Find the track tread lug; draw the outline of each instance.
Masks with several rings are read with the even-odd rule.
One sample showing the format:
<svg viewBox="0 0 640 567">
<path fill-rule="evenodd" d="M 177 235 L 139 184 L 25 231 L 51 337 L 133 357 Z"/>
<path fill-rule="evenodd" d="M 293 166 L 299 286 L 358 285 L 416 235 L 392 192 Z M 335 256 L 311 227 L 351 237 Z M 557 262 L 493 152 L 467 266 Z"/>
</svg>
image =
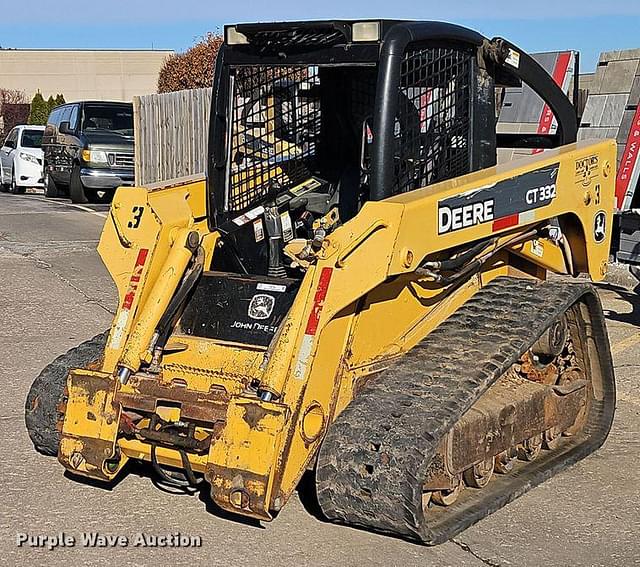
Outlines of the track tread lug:
<svg viewBox="0 0 640 567">
<path fill-rule="evenodd" d="M 567 464 L 532 474 L 513 474 L 514 482 L 521 482 L 511 492 L 475 506 L 472 514 L 457 515 L 437 526 L 428 526 L 422 510 L 422 479 L 441 438 L 482 393 L 517 360 L 522 353 L 538 338 L 536 330 L 546 328 L 556 317 L 580 299 L 589 302 L 596 333 L 602 344 L 602 367 L 610 374 L 612 391 L 607 399 L 593 442 L 567 459 L 567 463 L 574 462 L 590 453 L 604 441 L 611 425 L 614 393 L 611 359 L 600 302 L 592 286 L 587 283 L 542 283 L 502 276 L 488 284 L 402 358 L 368 382 L 362 392 L 342 413 L 330 427 L 319 453 L 316 476 L 319 503 L 325 515 L 333 520 L 432 544 L 444 541 L 547 478 Z M 359 473 L 362 463 L 374 464 L 370 474 Z M 369 450 L 372 441 L 381 446 L 379 453 Z M 378 459 L 381 451 L 388 455 L 385 463 Z M 363 486 L 371 496 L 361 497 Z"/>
</svg>

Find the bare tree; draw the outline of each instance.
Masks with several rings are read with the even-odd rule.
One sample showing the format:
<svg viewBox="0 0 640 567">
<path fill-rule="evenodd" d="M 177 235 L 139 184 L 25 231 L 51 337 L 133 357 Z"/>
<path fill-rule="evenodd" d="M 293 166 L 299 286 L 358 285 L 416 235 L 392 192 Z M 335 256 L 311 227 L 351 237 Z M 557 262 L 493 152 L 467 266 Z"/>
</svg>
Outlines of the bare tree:
<svg viewBox="0 0 640 567">
<path fill-rule="evenodd" d="M 172 55 L 168 58 L 160 71 L 158 81 L 158 92 L 162 93 L 188 89 L 208 87 L 212 85 L 216 57 L 223 41 L 222 37 L 209 32 L 195 45 L 185 52 Z"/>
<path fill-rule="evenodd" d="M 3 103 L 16 104 L 22 104 L 28 102 L 26 96 L 24 92 L 16 89 L 10 89 L 0 88 L 0 109 Z"/>
<path fill-rule="evenodd" d="M 0 88 L 0 136 L 4 137 L 15 125 L 25 123 L 29 114 L 29 105 L 25 93 L 19 90 Z"/>
</svg>

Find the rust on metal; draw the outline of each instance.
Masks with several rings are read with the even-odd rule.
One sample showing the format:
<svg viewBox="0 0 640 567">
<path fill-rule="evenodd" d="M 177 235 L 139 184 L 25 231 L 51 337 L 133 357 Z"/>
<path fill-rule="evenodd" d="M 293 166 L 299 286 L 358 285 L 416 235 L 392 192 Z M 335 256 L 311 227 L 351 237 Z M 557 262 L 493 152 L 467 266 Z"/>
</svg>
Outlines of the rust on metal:
<svg viewBox="0 0 640 567">
<path fill-rule="evenodd" d="M 130 383 L 132 391 L 119 390 L 115 396 L 115 401 L 125 408 L 142 412 L 153 413 L 156 409 L 157 403 L 164 401 L 181 404 L 181 418 L 207 422 L 225 421 L 226 409 L 229 398 L 219 390 L 214 390 L 210 392 L 204 392 L 188 389 L 175 380 L 171 385 L 166 385 L 159 381 L 157 376 L 149 377 L 137 375 Z"/>
<path fill-rule="evenodd" d="M 58 457 L 59 461 L 70 471 L 74 473 L 79 474 L 107 482 L 112 480 L 114 475 L 107 473 L 104 469 L 105 462 L 114 458 L 114 445 L 112 441 L 87 437 L 75 437 L 72 442 L 77 446 L 77 449 L 69 454 L 60 450 Z M 64 443 L 68 439 L 62 439 Z"/>
<path fill-rule="evenodd" d="M 558 375 L 558 367 L 553 363 L 543 365 L 536 363 L 531 352 L 527 351 L 521 358 L 521 371 L 529 380 L 543 384 L 554 384 Z"/>
<path fill-rule="evenodd" d="M 256 403 L 257 404 L 247 404 L 243 406 L 243 419 L 251 429 L 259 429 L 260 422 L 267 416 L 279 416 L 280 413 Z"/>
<path fill-rule="evenodd" d="M 194 436 L 186 436 L 157 430 L 150 428 L 135 429 L 135 434 L 141 437 L 148 442 L 154 442 L 161 443 L 171 448 L 176 447 L 188 451 L 198 453 L 203 453 L 208 451 L 211 443 L 212 438 L 210 435 L 204 438 L 199 439 Z"/>
<path fill-rule="evenodd" d="M 205 474 L 206 480 L 211 484 L 211 497 L 217 505 L 226 510 L 233 513 L 239 513 L 263 520 L 272 520 L 271 516 L 268 511 L 268 504 L 265 500 L 270 475 L 259 475 L 246 470 L 223 467 L 208 462 Z M 234 505 L 234 495 L 237 491 L 245 495 L 240 502 L 240 506 Z"/>
<path fill-rule="evenodd" d="M 453 490 L 457 485 L 457 476 L 463 471 L 481 463 L 494 455 L 510 456 L 509 451 L 518 444 L 529 440 L 547 431 L 564 431 L 576 421 L 584 404 L 586 393 L 586 381 L 579 379 L 581 372 L 571 369 L 563 384 L 550 386 L 525 378 L 513 371 L 508 372 L 502 377 L 468 410 L 442 442 L 429 466 L 426 476 L 425 490 Z M 499 468 L 501 473 L 503 468 L 501 462 Z M 561 381 L 556 372 L 556 380 Z"/>
</svg>

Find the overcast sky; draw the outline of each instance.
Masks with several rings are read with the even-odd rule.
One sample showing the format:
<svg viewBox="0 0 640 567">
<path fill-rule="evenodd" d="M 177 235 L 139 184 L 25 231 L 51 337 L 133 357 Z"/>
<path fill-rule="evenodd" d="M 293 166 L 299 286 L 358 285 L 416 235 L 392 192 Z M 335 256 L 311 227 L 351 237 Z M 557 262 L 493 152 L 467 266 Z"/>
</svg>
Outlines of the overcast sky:
<svg viewBox="0 0 640 567">
<path fill-rule="evenodd" d="M 498 35 L 504 36 L 527 51 L 546 51 L 577 48 L 583 56 L 583 70 L 593 70 L 600 51 L 640 47 L 640 0 L 461 0 L 323 0 L 312 2 L 287 0 L 245 1 L 237 0 L 226 2 L 187 0 L 115 0 L 84 2 L 77 0 L 3 0 L 0 12 L 0 43 L 2 47 L 35 48 L 146 48 L 184 50 L 205 32 L 219 30 L 224 24 L 242 21 L 268 21 L 293 19 L 347 18 L 351 19 L 381 17 L 405 19 L 444 20 L 467 25 L 491 37 Z"/>
</svg>

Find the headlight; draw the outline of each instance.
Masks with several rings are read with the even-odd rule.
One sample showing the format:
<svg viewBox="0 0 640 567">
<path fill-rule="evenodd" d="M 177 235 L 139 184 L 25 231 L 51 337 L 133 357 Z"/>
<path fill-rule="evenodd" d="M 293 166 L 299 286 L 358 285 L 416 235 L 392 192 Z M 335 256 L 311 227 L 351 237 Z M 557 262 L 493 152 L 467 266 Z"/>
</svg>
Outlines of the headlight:
<svg viewBox="0 0 640 567">
<path fill-rule="evenodd" d="M 108 163 L 108 160 L 106 152 L 99 150 L 82 150 L 82 157 L 85 162 L 102 163 Z"/>
<path fill-rule="evenodd" d="M 28 153 L 20 152 L 19 154 L 19 158 L 25 161 L 27 161 L 38 165 L 40 163 L 39 162 L 37 157 L 33 155 Z"/>
</svg>

